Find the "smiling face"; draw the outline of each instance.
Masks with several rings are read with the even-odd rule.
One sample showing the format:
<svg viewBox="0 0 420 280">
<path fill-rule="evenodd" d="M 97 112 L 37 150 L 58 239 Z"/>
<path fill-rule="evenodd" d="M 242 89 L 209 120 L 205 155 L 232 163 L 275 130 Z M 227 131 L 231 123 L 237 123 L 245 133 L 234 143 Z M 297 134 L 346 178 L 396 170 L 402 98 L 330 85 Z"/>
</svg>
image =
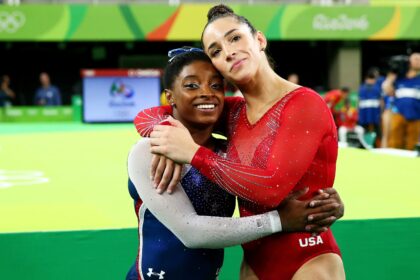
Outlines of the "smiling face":
<svg viewBox="0 0 420 280">
<path fill-rule="evenodd" d="M 223 78 L 210 62 L 204 61 L 195 61 L 183 67 L 175 81 L 172 89 L 166 90 L 167 98 L 169 102 L 175 104 L 174 117 L 179 120 L 187 127 L 201 127 L 215 124 L 219 118 L 223 109 L 224 101 L 224 87 Z"/>
<path fill-rule="evenodd" d="M 206 53 L 211 59 L 213 64 L 221 73 L 225 78 L 234 83 L 239 84 L 245 83 L 254 77 L 261 65 L 261 61 L 266 58 L 263 51 L 267 44 L 266 39 L 262 33 L 257 31 L 255 34 L 252 34 L 250 28 L 245 24 L 240 22 L 232 17 L 223 17 L 214 21 L 207 26 L 203 34 L 203 46 Z"/>
</svg>

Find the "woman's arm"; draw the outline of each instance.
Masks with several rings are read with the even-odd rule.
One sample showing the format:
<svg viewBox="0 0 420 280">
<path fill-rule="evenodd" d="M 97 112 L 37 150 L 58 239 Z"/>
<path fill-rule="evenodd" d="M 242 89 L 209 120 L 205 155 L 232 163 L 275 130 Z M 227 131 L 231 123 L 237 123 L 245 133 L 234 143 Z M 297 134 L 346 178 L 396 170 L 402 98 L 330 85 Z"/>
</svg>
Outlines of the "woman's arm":
<svg viewBox="0 0 420 280">
<path fill-rule="evenodd" d="M 297 93 L 288 100 L 282 112 L 274 140 L 269 152 L 267 165 L 265 169 L 240 164 L 221 157 L 210 150 L 195 144 L 191 139 L 185 128 L 181 128 L 179 123 L 173 122 L 173 126 L 169 127 L 157 126 L 151 135 L 152 146 L 151 150 L 155 153 L 162 154 L 178 162 L 189 162 L 203 174 L 220 186 L 231 193 L 258 204 L 270 207 L 276 207 L 284 199 L 306 172 L 319 148 L 321 141 L 330 141 L 330 150 L 321 152 L 325 153 L 332 159 L 336 158 L 337 152 L 337 145 L 334 130 L 334 124 L 329 110 L 324 101 L 316 93 L 308 91 Z M 334 176 L 335 166 L 324 166 L 331 170 L 328 180 L 324 180 L 324 187 L 331 186 Z M 252 133 L 247 140 L 252 141 Z M 251 157 L 258 156 L 252 153 Z M 327 132 L 330 132 L 327 140 Z"/>
<path fill-rule="evenodd" d="M 241 244 L 281 231 L 281 227 L 280 218 L 277 211 L 273 211 L 260 215 L 242 218 L 234 218 L 203 216 L 198 216 L 189 199 L 180 185 L 172 194 L 165 193 L 161 195 L 156 192 L 152 185 L 150 178 L 150 168 L 149 164 L 152 156 L 149 151 L 150 147 L 149 140 L 143 138 L 133 147 L 129 155 L 128 162 L 128 171 L 130 179 L 134 184 L 139 195 L 143 202 L 156 218 L 172 231 L 181 241 L 186 246 L 192 248 L 219 248 Z"/>
<path fill-rule="evenodd" d="M 153 131 L 153 127 L 161 122 L 173 114 L 173 110 L 171 106 L 157 106 L 159 107 L 154 107 L 143 110 L 138 113 L 133 122 L 134 122 L 137 132 L 143 137 L 149 137 L 151 132 Z M 216 126 L 215 130 L 222 133 L 224 136 L 227 129 L 227 118 L 230 110 L 234 108 L 244 100 L 240 97 L 226 97 L 224 103 L 224 109 L 222 114 Z"/>
<path fill-rule="evenodd" d="M 158 124 L 169 116 L 171 116 L 173 112 L 171 106 L 157 106 L 159 107 L 154 107 L 143 110 L 139 112 L 133 121 L 137 131 L 142 137 L 149 137 L 151 132 L 153 131 L 153 127 Z"/>
</svg>

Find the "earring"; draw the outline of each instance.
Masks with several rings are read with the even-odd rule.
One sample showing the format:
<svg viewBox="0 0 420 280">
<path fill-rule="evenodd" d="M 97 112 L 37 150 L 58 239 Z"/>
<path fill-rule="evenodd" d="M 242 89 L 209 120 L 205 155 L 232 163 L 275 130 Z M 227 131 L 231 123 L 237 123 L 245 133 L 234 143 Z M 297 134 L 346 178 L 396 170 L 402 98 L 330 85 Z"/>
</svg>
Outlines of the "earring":
<svg viewBox="0 0 420 280">
<path fill-rule="evenodd" d="M 262 50 L 260 51 L 265 51 L 265 47 L 264 47 L 260 49 Z"/>
</svg>

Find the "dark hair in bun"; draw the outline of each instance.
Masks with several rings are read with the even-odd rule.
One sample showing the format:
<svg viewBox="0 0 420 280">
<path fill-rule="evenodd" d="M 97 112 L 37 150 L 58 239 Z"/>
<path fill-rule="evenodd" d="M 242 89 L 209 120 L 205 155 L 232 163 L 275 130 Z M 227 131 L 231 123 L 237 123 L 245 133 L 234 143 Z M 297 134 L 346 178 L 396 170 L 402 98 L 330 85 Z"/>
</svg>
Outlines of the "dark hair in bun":
<svg viewBox="0 0 420 280">
<path fill-rule="evenodd" d="M 255 28 L 245 17 L 235 14 L 231 8 L 223 4 L 218 4 L 220 5 L 213 6 L 208 12 L 207 17 L 208 21 L 206 25 L 203 30 L 203 34 L 209 24 L 216 20 L 220 18 L 228 17 L 232 17 L 238 21 L 239 22 L 245 24 L 249 27 L 251 33 L 254 34 L 258 31 Z"/>
<path fill-rule="evenodd" d="M 218 18 L 229 15 L 233 15 L 234 14 L 233 10 L 229 7 L 225 5 L 221 4 L 214 6 L 208 11 L 207 18 L 209 23 L 217 18 Z"/>
</svg>

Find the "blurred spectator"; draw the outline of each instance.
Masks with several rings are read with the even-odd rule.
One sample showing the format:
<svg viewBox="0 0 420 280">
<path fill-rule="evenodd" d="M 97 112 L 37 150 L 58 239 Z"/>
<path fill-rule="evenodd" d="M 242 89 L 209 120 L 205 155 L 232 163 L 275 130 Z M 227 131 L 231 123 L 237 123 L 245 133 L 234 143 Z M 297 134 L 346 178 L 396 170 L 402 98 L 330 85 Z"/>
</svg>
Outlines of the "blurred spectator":
<svg viewBox="0 0 420 280">
<path fill-rule="evenodd" d="M 40 80 L 41 86 L 37 91 L 35 95 L 34 103 L 35 105 L 48 106 L 59 106 L 62 104 L 60 91 L 59 90 L 56 86 L 52 85 L 51 84 L 49 74 L 43 71 L 40 75 Z"/>
<path fill-rule="evenodd" d="M 6 3 L 10 5 L 18 5 L 20 4 L 20 0 L 7 0 Z M 0 0 L 0 3 L 5 2 L 2 0 Z"/>
<path fill-rule="evenodd" d="M 349 132 L 356 134 L 357 144 L 358 147 L 362 146 L 364 149 L 369 149 L 373 147 L 365 141 L 364 134 L 364 128 L 358 125 L 357 126 L 358 118 L 358 113 L 357 108 L 353 107 L 351 104 L 349 96 L 348 95 L 343 98 L 343 105 L 337 112 L 337 121 L 339 141 L 341 142 L 348 143 Z"/>
<path fill-rule="evenodd" d="M 359 91 L 359 116 L 358 123 L 363 127 L 366 132 L 374 132 L 376 137 L 379 139 L 381 133 L 380 130 L 381 108 L 381 102 L 382 90 L 380 86 L 377 82 L 378 74 L 376 69 L 372 68 L 367 72 L 364 83 L 360 86 Z"/>
<path fill-rule="evenodd" d="M 413 150 L 420 136 L 420 52 L 415 52 L 410 55 L 409 60 L 409 68 L 405 76 L 398 77 L 396 73 L 389 73 L 383 84 L 383 89 L 385 93 L 391 96 L 394 95 L 395 99 L 391 121 L 391 125 L 389 141 L 389 147 L 402 149 Z"/>
<path fill-rule="evenodd" d="M 299 84 L 299 78 L 298 74 L 294 73 L 292 73 L 288 75 L 287 80 L 295 84 Z"/>
<path fill-rule="evenodd" d="M 337 109 L 337 104 L 345 100 L 349 100 L 349 95 L 350 89 L 347 87 L 343 87 L 340 89 L 336 89 L 329 91 L 325 94 L 324 99 L 331 111 L 335 121 L 337 128 L 340 126 L 340 122 L 341 114 L 340 110 Z"/>
<path fill-rule="evenodd" d="M 11 105 L 11 101 L 13 98 L 14 100 L 16 96 L 12 89 L 10 87 L 10 78 L 8 75 L 4 75 L 1 79 L 0 98 L 0 107 L 5 107 L 3 106 Z"/>
</svg>

